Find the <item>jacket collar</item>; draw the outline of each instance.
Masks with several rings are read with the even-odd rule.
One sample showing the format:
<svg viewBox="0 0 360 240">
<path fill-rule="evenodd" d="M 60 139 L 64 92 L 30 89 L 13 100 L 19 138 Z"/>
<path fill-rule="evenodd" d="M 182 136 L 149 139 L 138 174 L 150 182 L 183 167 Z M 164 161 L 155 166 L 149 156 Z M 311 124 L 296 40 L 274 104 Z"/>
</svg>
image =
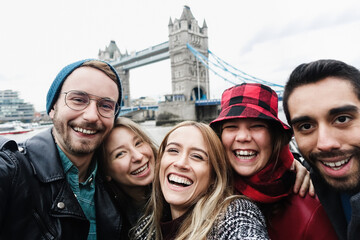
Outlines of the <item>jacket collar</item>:
<svg viewBox="0 0 360 240">
<path fill-rule="evenodd" d="M 66 178 L 62 167 L 61 162 L 57 148 L 54 139 L 52 135 L 52 127 L 46 130 L 25 141 L 23 145 L 23 149 L 24 153 L 32 164 L 34 168 L 35 174 L 39 179 L 41 181 L 46 183 Z"/>
</svg>

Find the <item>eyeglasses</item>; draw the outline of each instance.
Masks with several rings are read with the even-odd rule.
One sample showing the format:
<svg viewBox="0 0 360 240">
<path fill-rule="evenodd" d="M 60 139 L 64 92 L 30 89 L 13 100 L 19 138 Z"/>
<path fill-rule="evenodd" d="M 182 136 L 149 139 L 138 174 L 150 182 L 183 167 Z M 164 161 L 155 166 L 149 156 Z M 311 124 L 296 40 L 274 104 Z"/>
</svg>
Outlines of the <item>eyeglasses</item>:
<svg viewBox="0 0 360 240">
<path fill-rule="evenodd" d="M 97 109 L 99 113 L 102 117 L 109 118 L 113 117 L 114 116 L 118 113 L 119 109 L 119 105 L 114 101 L 109 98 L 102 98 L 95 95 L 89 94 L 83 91 L 71 90 L 72 91 L 62 92 L 62 94 L 65 94 L 65 103 L 70 109 L 78 111 L 84 110 L 90 103 L 90 99 L 96 101 Z"/>
</svg>

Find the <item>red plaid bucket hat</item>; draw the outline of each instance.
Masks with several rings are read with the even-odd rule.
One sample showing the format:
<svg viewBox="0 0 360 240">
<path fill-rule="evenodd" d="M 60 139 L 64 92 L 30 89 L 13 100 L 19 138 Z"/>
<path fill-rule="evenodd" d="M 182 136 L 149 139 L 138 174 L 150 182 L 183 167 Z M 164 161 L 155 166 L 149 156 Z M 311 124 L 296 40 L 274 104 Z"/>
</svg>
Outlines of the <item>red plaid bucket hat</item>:
<svg viewBox="0 0 360 240">
<path fill-rule="evenodd" d="M 221 111 L 218 117 L 209 124 L 214 129 L 218 125 L 225 120 L 241 118 L 257 118 L 274 121 L 278 123 L 288 134 L 292 135 L 292 131 L 289 126 L 282 122 L 278 117 L 278 97 L 275 91 L 268 86 L 256 83 L 242 83 L 244 84 L 237 85 L 228 89 L 223 92 L 221 102 Z"/>
</svg>

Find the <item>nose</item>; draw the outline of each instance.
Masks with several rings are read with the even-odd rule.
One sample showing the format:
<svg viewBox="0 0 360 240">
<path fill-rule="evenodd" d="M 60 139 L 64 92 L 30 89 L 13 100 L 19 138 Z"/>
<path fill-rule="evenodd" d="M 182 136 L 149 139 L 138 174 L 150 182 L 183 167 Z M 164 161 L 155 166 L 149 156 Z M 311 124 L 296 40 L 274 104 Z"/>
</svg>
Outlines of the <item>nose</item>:
<svg viewBox="0 0 360 240">
<path fill-rule="evenodd" d="M 137 162 L 141 162 L 143 158 L 144 155 L 137 149 L 135 148 L 133 149 L 132 150 L 132 162 L 136 163 Z"/>
<path fill-rule="evenodd" d="M 246 128 L 239 128 L 237 132 L 236 133 L 235 140 L 241 142 L 246 142 L 251 141 L 251 135 L 250 131 Z"/>
<path fill-rule="evenodd" d="M 99 118 L 99 114 L 97 109 L 97 105 L 96 101 L 90 101 L 89 105 L 83 110 L 83 115 L 84 119 L 90 122 L 96 122 Z"/>
<path fill-rule="evenodd" d="M 319 127 L 317 139 L 317 148 L 321 151 L 330 151 L 335 149 L 339 149 L 341 146 L 341 145 L 336 136 L 336 134 L 332 128 L 331 130 L 331 127 L 322 126 L 320 125 Z"/>
<path fill-rule="evenodd" d="M 180 170 L 185 170 L 185 171 L 189 169 L 189 164 L 187 154 L 181 154 L 178 159 L 174 162 L 174 167 Z"/>
</svg>

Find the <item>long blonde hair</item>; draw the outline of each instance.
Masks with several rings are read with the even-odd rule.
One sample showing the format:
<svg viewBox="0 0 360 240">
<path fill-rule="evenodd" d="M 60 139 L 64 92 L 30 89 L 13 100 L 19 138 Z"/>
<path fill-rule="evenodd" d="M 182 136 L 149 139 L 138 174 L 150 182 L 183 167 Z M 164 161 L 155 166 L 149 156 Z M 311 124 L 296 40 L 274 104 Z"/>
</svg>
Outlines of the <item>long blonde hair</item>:
<svg viewBox="0 0 360 240">
<path fill-rule="evenodd" d="M 225 210 L 234 196 L 232 195 L 231 173 L 226 153 L 221 142 L 213 130 L 207 124 L 190 121 L 186 121 L 177 125 L 167 133 L 159 148 L 158 155 L 158 159 L 156 162 L 155 173 L 152 192 L 145 216 L 149 216 L 149 223 L 137 232 L 149 231 L 147 234 L 147 239 L 151 239 L 155 231 L 155 239 L 162 239 L 160 223 L 165 210 L 168 206 L 161 190 L 159 177 L 160 163 L 163 155 L 170 135 L 177 129 L 187 126 L 193 126 L 199 129 L 203 137 L 208 149 L 209 161 L 211 172 L 211 183 L 206 193 L 198 198 L 193 204 L 191 211 L 182 223 L 176 235 L 176 240 L 191 239 L 206 239 L 207 234 L 209 233 L 218 215 Z"/>
</svg>

